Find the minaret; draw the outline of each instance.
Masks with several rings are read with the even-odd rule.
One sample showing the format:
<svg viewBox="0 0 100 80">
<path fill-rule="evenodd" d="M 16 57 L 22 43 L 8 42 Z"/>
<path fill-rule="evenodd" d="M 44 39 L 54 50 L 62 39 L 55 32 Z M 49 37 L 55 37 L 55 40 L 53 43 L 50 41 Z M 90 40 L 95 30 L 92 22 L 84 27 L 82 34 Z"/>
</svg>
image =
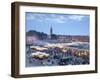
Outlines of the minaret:
<svg viewBox="0 0 100 80">
<path fill-rule="evenodd" d="M 53 30 L 51 25 L 50 32 L 50 38 L 52 39 Z"/>
</svg>

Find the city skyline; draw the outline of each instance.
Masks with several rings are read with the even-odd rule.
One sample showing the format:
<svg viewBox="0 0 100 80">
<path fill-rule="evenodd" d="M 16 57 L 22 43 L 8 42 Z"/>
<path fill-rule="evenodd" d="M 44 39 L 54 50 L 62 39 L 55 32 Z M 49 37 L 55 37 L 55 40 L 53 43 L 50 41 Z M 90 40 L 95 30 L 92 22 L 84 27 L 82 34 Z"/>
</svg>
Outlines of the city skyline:
<svg viewBox="0 0 100 80">
<path fill-rule="evenodd" d="M 26 32 L 28 32 L 30 30 L 34 30 L 39 32 L 43 32 L 49 35 L 50 33 L 50 29 L 52 26 L 53 32 L 54 34 L 63 35 L 82 35 L 89 36 L 89 22 L 90 20 L 88 15 L 84 15 L 72 14 L 54 14 L 44 13 L 40 13 L 26 12 L 25 22 L 26 24 L 25 23 L 26 27 Z"/>
</svg>

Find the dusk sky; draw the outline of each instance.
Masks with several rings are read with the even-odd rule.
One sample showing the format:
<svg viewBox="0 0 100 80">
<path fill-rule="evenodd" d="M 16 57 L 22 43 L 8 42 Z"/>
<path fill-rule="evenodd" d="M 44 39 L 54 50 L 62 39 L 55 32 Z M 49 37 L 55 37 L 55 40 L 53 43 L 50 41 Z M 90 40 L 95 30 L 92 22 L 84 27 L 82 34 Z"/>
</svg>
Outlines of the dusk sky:
<svg viewBox="0 0 100 80">
<path fill-rule="evenodd" d="M 26 25 L 25 23 L 26 29 L 26 31 L 33 30 L 40 31 L 38 32 L 43 32 L 49 34 L 50 34 L 50 30 L 51 26 L 53 28 L 53 32 L 54 34 L 67 35 L 89 35 L 89 27 L 90 17 L 89 15 L 85 15 L 69 14 L 54 14 L 44 13 L 40 13 L 26 12 L 25 19 L 25 21 Z"/>
</svg>

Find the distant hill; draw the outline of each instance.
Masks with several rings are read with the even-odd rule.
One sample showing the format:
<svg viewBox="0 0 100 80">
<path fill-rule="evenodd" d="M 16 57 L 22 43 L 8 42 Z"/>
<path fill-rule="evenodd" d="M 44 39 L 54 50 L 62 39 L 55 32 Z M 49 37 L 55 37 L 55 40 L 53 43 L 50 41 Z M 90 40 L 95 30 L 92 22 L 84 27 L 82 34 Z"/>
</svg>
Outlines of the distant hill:
<svg viewBox="0 0 100 80">
<path fill-rule="evenodd" d="M 47 38 L 47 34 L 42 32 L 40 32 L 33 30 L 29 30 L 31 31 L 26 32 L 26 36 L 37 36 L 38 38 L 43 40 L 43 39 Z"/>
</svg>

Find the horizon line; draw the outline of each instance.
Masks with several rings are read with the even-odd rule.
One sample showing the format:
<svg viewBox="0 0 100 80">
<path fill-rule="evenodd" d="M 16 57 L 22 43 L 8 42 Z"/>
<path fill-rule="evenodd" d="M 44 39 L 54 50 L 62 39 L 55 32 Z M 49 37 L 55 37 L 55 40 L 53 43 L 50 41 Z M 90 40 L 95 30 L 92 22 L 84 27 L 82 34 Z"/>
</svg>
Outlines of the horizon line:
<svg viewBox="0 0 100 80">
<path fill-rule="evenodd" d="M 69 36 L 91 36 L 89 35 L 85 35 L 73 34 L 57 34 L 53 33 L 53 34 L 58 35 Z M 44 34 L 50 35 L 50 34 L 43 32 Z M 33 31 L 31 30 L 27 31 L 26 32 L 26 33 L 30 31 Z M 32 30 L 35 31 L 37 30 Z M 40 31 L 36 31 L 39 32 L 40 32 Z M 41 32 L 41 33 L 42 33 L 42 32 Z"/>
</svg>

